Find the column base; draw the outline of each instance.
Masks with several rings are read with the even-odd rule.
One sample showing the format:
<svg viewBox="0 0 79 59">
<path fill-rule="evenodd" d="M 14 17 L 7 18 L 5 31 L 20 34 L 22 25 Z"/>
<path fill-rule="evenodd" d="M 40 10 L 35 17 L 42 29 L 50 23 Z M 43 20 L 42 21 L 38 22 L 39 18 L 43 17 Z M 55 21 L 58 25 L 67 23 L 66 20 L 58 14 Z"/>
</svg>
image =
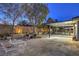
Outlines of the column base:
<svg viewBox="0 0 79 59">
<path fill-rule="evenodd" d="M 77 41 L 79 41 L 79 39 L 78 39 L 75 37 L 73 37 L 72 40 Z"/>
</svg>

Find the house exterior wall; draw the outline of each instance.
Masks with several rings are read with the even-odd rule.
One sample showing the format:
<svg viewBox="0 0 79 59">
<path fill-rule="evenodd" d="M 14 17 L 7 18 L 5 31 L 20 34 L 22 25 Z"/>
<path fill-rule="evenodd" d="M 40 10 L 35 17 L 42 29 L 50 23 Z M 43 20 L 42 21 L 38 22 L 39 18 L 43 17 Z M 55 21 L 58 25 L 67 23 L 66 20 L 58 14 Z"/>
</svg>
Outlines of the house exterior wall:
<svg viewBox="0 0 79 59">
<path fill-rule="evenodd" d="M 31 33 L 32 31 L 32 27 L 30 26 L 16 26 L 14 32 L 17 33 L 27 33 L 25 32 Z"/>
<path fill-rule="evenodd" d="M 11 33 L 11 27 L 6 25 L 0 25 L 0 34 L 9 33 Z"/>
<path fill-rule="evenodd" d="M 33 31 L 33 27 L 31 26 L 16 26 L 15 29 L 15 31 L 13 32 L 18 33 L 32 33 Z M 48 28 L 44 27 L 43 28 L 39 28 L 35 27 L 35 33 L 42 32 L 48 32 Z"/>
<path fill-rule="evenodd" d="M 32 33 L 33 31 L 33 27 L 31 26 L 15 26 L 14 31 L 14 33 L 20 34 L 23 33 Z M 5 33 L 11 33 L 12 32 L 11 27 L 12 26 L 8 26 L 0 25 L 0 34 Z M 36 33 L 41 32 L 41 33 L 46 32 L 48 32 L 48 28 L 44 27 L 40 28 L 35 27 L 35 31 Z"/>
</svg>

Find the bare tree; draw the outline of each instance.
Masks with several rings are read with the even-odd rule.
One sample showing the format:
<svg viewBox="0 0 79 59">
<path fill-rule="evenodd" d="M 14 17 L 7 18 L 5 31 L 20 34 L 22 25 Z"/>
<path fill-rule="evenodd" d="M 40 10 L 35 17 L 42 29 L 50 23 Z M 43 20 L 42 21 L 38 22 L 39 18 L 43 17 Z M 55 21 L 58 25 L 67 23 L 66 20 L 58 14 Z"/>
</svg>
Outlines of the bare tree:
<svg viewBox="0 0 79 59">
<path fill-rule="evenodd" d="M 46 17 L 48 13 L 48 9 L 47 4 L 39 4 L 33 3 L 29 3 L 27 4 L 23 4 L 22 7 L 23 11 L 24 10 L 27 15 L 28 19 L 29 17 L 30 22 L 33 26 L 33 31 L 35 34 L 35 26 L 42 24 Z"/>
<path fill-rule="evenodd" d="M 8 20 L 9 18 L 11 22 L 12 20 L 12 38 L 13 40 L 14 29 L 16 20 L 22 15 L 22 11 L 20 7 L 21 7 L 21 4 L 11 3 L 7 3 L 3 4 L 4 3 L 0 4 L 0 11 L 5 15 Z"/>
</svg>

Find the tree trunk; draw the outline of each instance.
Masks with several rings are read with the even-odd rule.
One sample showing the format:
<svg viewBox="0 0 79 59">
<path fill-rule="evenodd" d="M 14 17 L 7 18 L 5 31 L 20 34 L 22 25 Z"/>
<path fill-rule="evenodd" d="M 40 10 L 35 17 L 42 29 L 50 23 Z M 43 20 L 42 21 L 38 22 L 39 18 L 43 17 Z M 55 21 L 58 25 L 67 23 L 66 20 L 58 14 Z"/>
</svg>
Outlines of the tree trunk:
<svg viewBox="0 0 79 59">
<path fill-rule="evenodd" d="M 35 28 L 36 30 L 36 17 L 35 15 L 33 26 L 33 31 L 34 35 L 36 32 Z"/>
<path fill-rule="evenodd" d="M 14 39 L 13 34 L 14 36 L 14 30 L 15 24 L 15 20 L 13 20 L 12 30 L 12 34 L 11 35 L 12 39 Z"/>
<path fill-rule="evenodd" d="M 33 33 L 35 33 L 35 28 L 36 28 L 34 23 L 33 28 Z"/>
</svg>

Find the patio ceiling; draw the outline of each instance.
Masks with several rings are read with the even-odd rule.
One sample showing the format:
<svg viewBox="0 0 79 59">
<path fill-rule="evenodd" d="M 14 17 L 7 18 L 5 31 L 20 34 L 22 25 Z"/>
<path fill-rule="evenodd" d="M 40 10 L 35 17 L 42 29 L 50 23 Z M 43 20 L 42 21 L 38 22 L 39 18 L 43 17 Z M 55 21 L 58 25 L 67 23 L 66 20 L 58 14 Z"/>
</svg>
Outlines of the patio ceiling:
<svg viewBox="0 0 79 59">
<path fill-rule="evenodd" d="M 59 27 L 62 26 L 73 26 L 77 21 L 78 20 L 73 21 L 75 20 L 71 21 L 68 21 L 55 23 L 48 24 L 48 25 L 53 26 Z"/>
</svg>

